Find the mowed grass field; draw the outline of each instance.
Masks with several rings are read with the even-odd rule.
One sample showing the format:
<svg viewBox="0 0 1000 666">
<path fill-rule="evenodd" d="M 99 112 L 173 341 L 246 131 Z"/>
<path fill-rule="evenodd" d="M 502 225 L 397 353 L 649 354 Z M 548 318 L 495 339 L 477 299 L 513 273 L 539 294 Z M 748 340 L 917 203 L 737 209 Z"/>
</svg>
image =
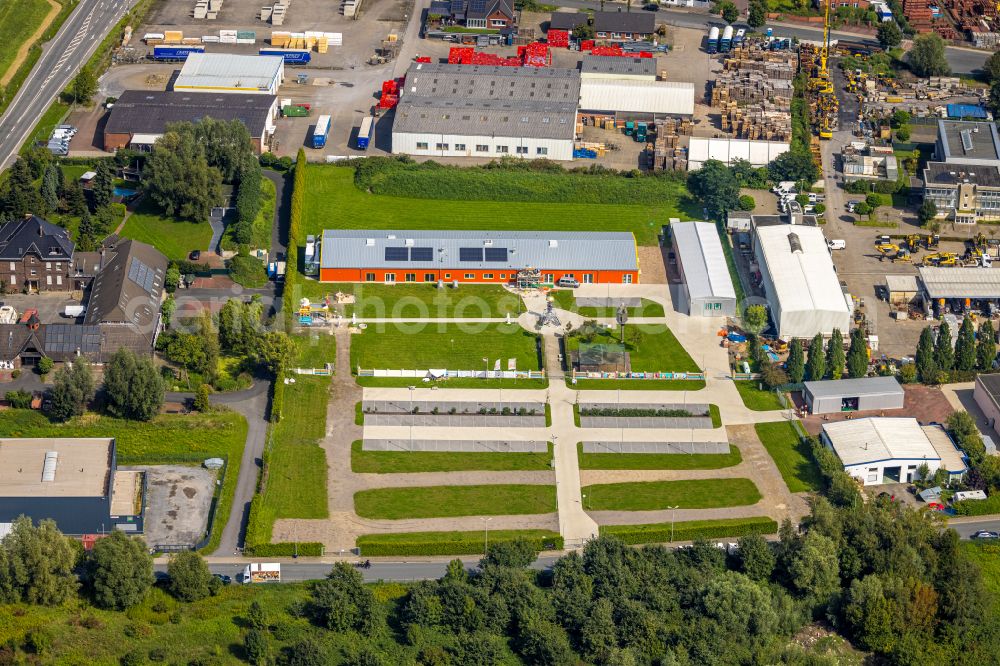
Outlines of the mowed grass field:
<svg viewBox="0 0 1000 666">
<path fill-rule="evenodd" d="M 679 470 L 716 469 L 734 466 L 742 462 L 741 454 L 738 448 L 731 445 L 729 454 L 628 454 L 606 453 L 583 453 L 583 443 L 577 443 L 580 469 L 597 470 L 631 469 L 640 470 L 673 469 Z"/>
<path fill-rule="evenodd" d="M 300 280 L 293 285 L 295 302 L 304 297 L 315 303 L 320 303 L 329 295 L 335 307 L 348 317 L 354 314 L 363 319 L 374 318 L 502 318 L 509 314 L 514 318 L 525 309 L 520 297 L 497 285 L 479 285 L 463 284 L 457 289 L 450 286 L 438 290 L 436 284 L 420 283 L 399 283 L 392 285 L 377 283 L 322 283 L 312 280 Z M 353 296 L 356 302 L 337 305 L 335 296 L 338 292 Z"/>
<path fill-rule="evenodd" d="M 484 358 L 488 359 L 489 369 L 493 369 L 495 362 L 499 358 L 501 369 L 506 369 L 508 359 L 515 358 L 517 370 L 537 370 L 541 366 L 536 347 L 536 336 L 515 324 L 471 324 L 467 326 L 456 324 L 386 324 L 369 326 L 363 333 L 351 336 L 351 369 L 420 369 L 445 368 L 459 370 L 477 370 L 485 368 Z"/>
<path fill-rule="evenodd" d="M 551 292 L 557 307 L 566 310 L 577 313 L 584 317 L 592 317 L 596 318 L 605 317 L 615 317 L 617 313 L 617 307 L 603 307 L 577 306 L 575 294 L 572 290 L 555 290 Z M 628 317 L 664 317 L 663 305 L 648 299 L 641 299 L 643 304 L 639 307 L 627 307 Z"/>
<path fill-rule="evenodd" d="M 755 425 L 757 435 L 774 461 L 791 492 L 819 491 L 822 486 L 822 480 L 818 469 L 811 456 L 809 445 L 802 441 L 790 422 L 783 421 L 770 423 L 759 423 Z"/>
<path fill-rule="evenodd" d="M 498 484 L 491 485 L 403 487 L 374 489 L 357 492 L 354 496 L 355 510 L 359 517 L 377 519 L 402 519 L 490 515 L 547 514 L 557 510 L 555 485 Z"/>
<path fill-rule="evenodd" d="M 355 187 L 353 166 L 311 165 L 307 166 L 303 234 L 321 234 L 325 228 L 354 229 L 419 229 L 612 231 L 632 231 L 640 245 L 655 245 L 661 229 L 671 216 L 690 220 L 690 215 L 681 210 L 679 196 L 672 196 L 665 190 L 664 203 L 637 205 L 578 203 L 534 203 L 511 201 L 457 200 L 414 198 L 369 194 Z M 536 178 L 545 178 L 545 174 L 538 174 Z"/>
<path fill-rule="evenodd" d="M 0 51 L 0 80 L 4 77 L 16 58 L 18 50 L 35 32 L 42 24 L 51 8 L 47 0 L 0 0 L 0 44 L 5 45 Z"/>
<path fill-rule="evenodd" d="M 760 492 L 751 480 L 744 478 L 720 478 L 710 479 L 601 484 L 582 487 L 582 493 L 587 497 L 583 500 L 585 510 L 608 510 L 631 511 L 663 510 L 673 506 L 683 509 L 693 509 L 731 507 L 755 504 L 761 499 Z"/>
<path fill-rule="evenodd" d="M 641 325 L 642 339 L 635 349 L 626 346 L 633 371 L 659 372 L 699 372 L 698 366 L 667 326 L 655 324 Z M 592 342 L 596 344 L 618 345 L 619 338 L 616 331 L 602 331 Z M 567 353 L 579 349 L 580 338 L 570 337 L 566 339 Z"/>
<path fill-rule="evenodd" d="M 760 389 L 757 381 L 753 380 L 741 380 L 734 383 L 745 406 L 749 409 L 755 411 L 764 411 L 781 410 L 783 407 L 777 395 L 772 391 Z"/>
<path fill-rule="evenodd" d="M 165 254 L 170 260 L 185 260 L 192 250 L 207 250 L 212 236 L 212 230 L 207 220 L 196 222 L 189 220 L 171 218 L 163 215 L 161 210 L 151 200 L 147 199 L 141 203 L 136 211 L 129 216 L 121 232 L 122 236 L 150 244 Z"/>
<path fill-rule="evenodd" d="M 443 472 L 474 470 L 483 471 L 550 471 L 553 456 L 551 443 L 546 453 L 469 452 L 414 452 L 392 451 L 363 451 L 361 439 L 352 443 L 351 460 L 352 471 L 356 473 L 398 473 Z"/>
</svg>

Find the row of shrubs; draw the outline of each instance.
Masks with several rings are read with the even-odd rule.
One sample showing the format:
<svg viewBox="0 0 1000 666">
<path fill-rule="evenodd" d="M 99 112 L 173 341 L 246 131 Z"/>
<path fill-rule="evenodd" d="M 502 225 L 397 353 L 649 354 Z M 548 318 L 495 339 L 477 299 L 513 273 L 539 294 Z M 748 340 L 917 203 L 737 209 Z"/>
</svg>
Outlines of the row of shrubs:
<svg viewBox="0 0 1000 666">
<path fill-rule="evenodd" d="M 765 517 L 696 521 L 687 521 L 674 524 L 672 529 L 670 523 L 601 526 L 600 531 L 601 536 L 612 536 L 630 545 L 670 542 L 673 530 L 673 541 L 688 541 L 698 539 L 747 536 L 751 534 L 776 534 L 778 527 L 776 520 Z"/>
<path fill-rule="evenodd" d="M 246 545 L 245 554 L 257 557 L 286 557 L 301 556 L 305 557 L 314 556 L 322 556 L 326 553 L 323 543 L 313 542 L 282 542 L 268 544 Z"/>
<path fill-rule="evenodd" d="M 444 540 L 421 540 L 419 536 L 414 536 L 412 540 L 402 541 L 393 540 L 385 541 L 381 535 L 361 536 L 356 542 L 361 557 L 394 556 L 419 556 L 470 555 L 483 554 L 485 543 L 484 534 L 477 532 L 468 533 L 456 533 L 454 539 Z M 510 535 L 491 533 L 489 539 L 491 544 L 521 539 L 526 541 L 534 548 L 541 551 L 562 550 L 564 546 L 564 539 L 556 533 L 536 536 L 530 534 L 518 533 Z"/>
<path fill-rule="evenodd" d="M 608 417 L 661 417 L 670 418 L 701 417 L 708 416 L 707 412 L 696 414 L 686 409 L 661 409 L 639 408 L 592 408 L 581 408 L 580 412 L 580 416 Z"/>
<path fill-rule="evenodd" d="M 643 175 L 638 172 L 623 172 L 602 168 L 590 168 L 566 170 L 559 164 L 542 160 L 502 160 L 480 167 L 455 167 L 442 165 L 432 161 L 416 163 L 411 160 L 388 157 L 375 157 L 355 161 L 355 183 L 360 189 L 382 195 L 424 199 L 475 200 L 495 200 L 546 203 L 577 203 L 627 205 L 659 205 L 675 189 L 683 187 L 684 172 L 662 172 L 670 176 Z"/>
</svg>

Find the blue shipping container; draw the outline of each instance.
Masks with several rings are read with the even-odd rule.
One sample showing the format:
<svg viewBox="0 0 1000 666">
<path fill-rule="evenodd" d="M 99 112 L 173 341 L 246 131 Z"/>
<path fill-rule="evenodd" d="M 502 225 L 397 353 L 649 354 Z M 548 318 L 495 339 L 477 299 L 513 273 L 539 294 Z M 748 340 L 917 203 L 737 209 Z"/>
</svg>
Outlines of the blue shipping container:
<svg viewBox="0 0 1000 666">
<path fill-rule="evenodd" d="M 259 50 L 259 55 L 282 56 L 286 64 L 308 64 L 311 60 L 311 55 L 310 51 L 301 49 L 263 48 Z"/>
<path fill-rule="evenodd" d="M 179 61 L 186 60 L 191 53 L 204 53 L 206 49 L 202 46 L 154 46 L 153 59 L 159 61 Z"/>
</svg>

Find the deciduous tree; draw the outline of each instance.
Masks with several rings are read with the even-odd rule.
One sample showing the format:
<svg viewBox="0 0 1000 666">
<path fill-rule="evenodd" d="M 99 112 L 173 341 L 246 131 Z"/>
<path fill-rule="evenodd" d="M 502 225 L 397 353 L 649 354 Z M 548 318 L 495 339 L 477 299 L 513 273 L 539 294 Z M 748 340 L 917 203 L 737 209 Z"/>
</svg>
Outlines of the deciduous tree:
<svg viewBox="0 0 1000 666">
<path fill-rule="evenodd" d="M 83 414 L 87 403 L 94 397 L 95 389 L 95 381 L 89 363 L 81 357 L 74 360 L 72 366 L 67 365 L 62 367 L 56 374 L 54 384 L 50 397 L 52 404 L 49 412 L 52 417 L 60 421 L 64 421 Z"/>
<path fill-rule="evenodd" d="M 738 547 L 736 554 L 739 570 L 751 579 L 760 582 L 768 582 L 774 570 L 776 560 L 773 550 L 766 540 L 760 534 L 752 534 L 738 539 Z"/>
<path fill-rule="evenodd" d="M 145 544 L 141 540 L 129 537 L 123 531 L 113 530 L 110 535 L 97 541 L 87 559 L 88 582 L 96 604 L 104 608 L 119 610 L 130 608 L 140 603 L 153 582 L 152 559 L 148 553 Z"/>
<path fill-rule="evenodd" d="M 739 186 L 734 175 L 726 165 L 717 160 L 707 160 L 700 169 L 691 173 L 688 178 L 688 185 L 690 190 L 703 204 L 709 216 L 719 220 L 728 210 L 738 208 L 739 202 Z"/>
<path fill-rule="evenodd" d="M 896 47 L 900 45 L 903 37 L 902 32 L 899 27 L 893 20 L 881 22 L 877 31 L 877 38 L 883 49 L 888 50 Z"/>
<path fill-rule="evenodd" d="M 755 30 L 760 28 L 766 24 L 768 8 L 767 0 L 750 0 L 748 7 L 748 12 L 747 23 Z"/>
<path fill-rule="evenodd" d="M 22 603 L 51 606 L 62 604 L 75 593 L 79 584 L 74 570 L 77 558 L 77 551 L 70 539 L 63 535 L 52 520 L 41 520 L 36 528 L 29 517 L 21 516 L 14 521 L 10 532 L 0 543 L 0 600 L 6 603 Z"/>
<path fill-rule="evenodd" d="M 203 557 L 195 551 L 182 551 L 171 557 L 168 564 L 169 586 L 171 594 L 183 601 L 196 601 L 210 596 L 212 592 L 214 579 Z"/>
<path fill-rule="evenodd" d="M 164 385 L 159 375 L 149 358 L 139 358 L 131 351 L 123 348 L 113 355 L 105 370 L 105 389 L 108 398 L 107 409 L 112 415 L 133 420 L 148 421 L 158 413 L 164 399 Z"/>
<path fill-rule="evenodd" d="M 927 34 L 918 35 L 913 41 L 913 45 L 906 56 L 906 60 L 914 74 L 919 77 L 946 76 L 952 72 L 945 55 L 943 39 L 936 33 L 932 32 Z"/>
<path fill-rule="evenodd" d="M 937 207 L 933 200 L 925 198 L 924 200 L 918 209 L 918 218 L 922 226 L 926 226 L 935 219 L 938 213 Z"/>
<path fill-rule="evenodd" d="M 166 214 L 200 221 L 208 218 L 211 208 L 221 202 L 221 191 L 222 175 L 218 169 L 209 165 L 205 147 L 199 143 L 192 133 L 168 131 L 155 144 L 151 156 L 147 159 L 144 174 L 146 189 L 153 201 L 163 208 Z"/>
</svg>

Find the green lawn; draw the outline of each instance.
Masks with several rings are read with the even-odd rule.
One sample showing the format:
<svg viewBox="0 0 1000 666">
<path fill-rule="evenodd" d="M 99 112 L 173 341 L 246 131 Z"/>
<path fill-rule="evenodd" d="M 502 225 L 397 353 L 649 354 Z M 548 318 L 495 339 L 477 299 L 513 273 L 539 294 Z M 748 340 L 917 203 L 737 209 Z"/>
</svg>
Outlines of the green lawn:
<svg viewBox="0 0 1000 666">
<path fill-rule="evenodd" d="M 336 359 L 336 341 L 335 336 L 314 331 L 292 336 L 297 348 L 297 354 L 294 362 L 296 367 L 305 368 L 322 368 L 328 363 L 334 363 Z"/>
<path fill-rule="evenodd" d="M 601 525 L 599 531 L 601 536 L 612 536 L 632 545 L 651 543 L 657 543 L 726 537 L 742 537 L 753 533 L 762 534 L 776 534 L 778 526 L 775 520 L 765 517 L 723 519 L 647 524 L 625 525 Z"/>
<path fill-rule="evenodd" d="M 360 557 L 395 556 L 406 555 L 415 556 L 484 554 L 487 537 L 489 545 L 518 539 L 525 539 L 535 543 L 540 550 L 557 550 L 562 548 L 563 540 L 558 533 L 545 530 L 490 530 L 488 534 L 485 530 L 470 532 L 466 531 L 436 532 L 414 532 L 362 535 L 356 539 Z"/>
<path fill-rule="evenodd" d="M 666 391 L 670 390 L 679 391 L 696 391 L 704 389 L 706 385 L 705 380 L 639 380 L 579 379 L 574 385 L 570 378 L 566 378 L 567 385 L 578 390 L 645 390 Z"/>
<path fill-rule="evenodd" d="M 0 437 L 115 437 L 118 465 L 185 464 L 199 465 L 209 457 L 224 457 L 227 461 L 224 481 L 212 529 L 212 538 L 205 550 L 209 553 L 217 547 L 223 527 L 229 516 L 247 433 L 247 422 L 241 415 L 232 412 L 180 415 L 162 415 L 147 423 L 123 420 L 90 414 L 63 424 L 51 423 L 39 412 L 27 410 L 7 410 L 0 413 Z"/>
<path fill-rule="evenodd" d="M 771 423 L 760 423 L 755 425 L 757 435 L 774 461 L 791 492 L 817 491 L 822 488 L 822 478 L 811 456 L 809 445 L 801 440 L 790 422 L 782 421 Z"/>
<path fill-rule="evenodd" d="M 584 317 L 602 318 L 607 317 L 616 317 L 618 307 L 593 307 L 587 306 L 581 307 L 577 306 L 575 294 L 573 290 L 558 289 L 550 292 L 557 306 L 561 309 L 577 313 Z M 664 317 L 664 311 L 661 304 L 648 299 L 642 299 L 642 306 L 627 308 L 628 317 Z"/>
<path fill-rule="evenodd" d="M 128 219 L 122 231 L 122 236 L 150 244 L 165 254 L 170 260 L 185 260 L 192 250 L 207 250 L 213 233 L 207 221 L 194 222 L 190 220 L 165 217 L 162 212 L 148 197 L 140 203 L 138 208 Z"/>
<path fill-rule="evenodd" d="M 637 349 L 626 348 L 629 353 L 632 370 L 642 372 L 699 372 L 699 367 L 666 325 L 658 324 L 641 325 L 642 337 Z M 594 338 L 593 343 L 610 344 L 618 344 L 617 332 L 603 330 Z M 578 337 L 567 337 L 566 342 L 567 353 L 577 350 L 581 341 Z"/>
<path fill-rule="evenodd" d="M 4 77 L 8 69 L 12 65 L 18 50 L 33 34 L 42 24 L 50 9 L 49 4 L 44 0 L 5 0 L 0 3 L 0 42 L 6 46 L 0 52 L 0 78 Z"/>
<path fill-rule="evenodd" d="M 515 324 L 388 324 L 371 326 L 361 334 L 351 336 L 351 369 L 363 368 L 414 369 L 446 368 L 460 370 L 479 370 L 485 367 L 484 358 L 488 358 L 489 369 L 493 369 L 496 360 L 500 358 L 500 367 L 506 370 L 508 358 L 515 358 L 517 370 L 536 370 L 540 368 L 536 345 L 536 336 Z"/>
<path fill-rule="evenodd" d="M 492 471 L 546 471 L 551 469 L 552 455 L 552 445 L 549 444 L 547 453 L 528 453 L 482 452 L 472 453 L 448 452 L 362 451 L 362 440 L 353 441 L 351 453 L 352 471 L 359 473 L 392 473 L 445 472 L 471 470 Z"/>
<path fill-rule="evenodd" d="M 463 285 L 456 289 L 449 287 L 438 289 L 435 284 L 415 283 L 399 283 L 392 285 L 377 283 L 320 283 L 313 280 L 299 280 L 294 287 L 296 300 L 305 297 L 318 304 L 328 295 L 335 302 L 334 295 L 339 292 L 355 295 L 355 303 L 336 306 L 347 318 L 354 314 L 361 318 L 502 318 L 509 314 L 514 318 L 525 309 L 519 297 L 498 285 Z"/>
<path fill-rule="evenodd" d="M 498 389 L 544 389 L 548 387 L 548 379 L 488 379 L 466 378 L 450 378 L 439 380 L 429 383 L 416 378 L 364 377 L 357 377 L 356 382 L 359 386 L 373 388 L 389 387 L 394 388 L 404 388 L 414 385 L 425 387 L 430 386 L 453 389 Z"/>
<path fill-rule="evenodd" d="M 716 508 L 752 505 L 762 499 L 759 491 L 751 480 L 743 478 L 710 479 L 603 484 L 586 486 L 581 490 L 586 496 L 583 507 L 587 510 L 610 510 L 633 511 L 662 510 L 672 506 L 684 509 Z"/>
<path fill-rule="evenodd" d="M 779 410 L 783 408 L 781 403 L 776 394 L 772 391 L 760 389 L 758 381 L 754 380 L 734 381 L 744 405 L 749 409 L 755 411 L 764 411 Z"/>
<path fill-rule="evenodd" d="M 261 184 L 262 204 L 259 212 L 253 223 L 251 241 L 249 245 L 253 249 L 269 249 L 271 244 L 276 195 L 275 184 L 267 178 L 261 177 Z M 225 230 L 222 240 L 222 247 L 226 250 L 237 250 L 238 246 L 233 237 L 234 225 L 230 224 Z"/>
<path fill-rule="evenodd" d="M 328 514 L 327 491 L 327 464 L 324 450 L 318 444 L 326 434 L 326 411 L 329 393 L 329 378 L 295 375 L 295 383 L 285 386 L 282 420 L 271 427 L 268 451 L 266 455 L 267 467 L 263 494 L 256 501 L 259 505 L 248 528 L 247 542 L 252 545 L 270 543 L 274 520 L 282 518 L 325 518 Z"/>
<path fill-rule="evenodd" d="M 497 484 L 499 485 L 439 486 L 400 488 L 384 488 L 361 491 L 354 495 L 355 511 L 359 517 L 377 519 L 403 519 L 489 515 L 544 514 L 557 511 L 555 485 Z"/>
<path fill-rule="evenodd" d="M 628 454 L 606 453 L 584 453 L 582 443 L 577 443 L 580 469 L 599 470 L 628 469 L 645 470 L 668 469 L 684 470 L 699 469 L 718 469 L 734 466 L 742 462 L 741 453 L 737 447 L 731 445 L 729 454 Z"/>
<path fill-rule="evenodd" d="M 508 230 L 573 230 L 632 231 L 640 245 L 655 245 L 662 226 L 672 217 L 692 219 L 700 215 L 700 207 L 695 205 L 681 185 L 663 180 L 653 184 L 661 190 L 660 197 L 651 196 L 648 204 L 589 203 L 575 202 L 571 199 L 548 203 L 531 203 L 515 200 L 516 193 L 506 197 L 500 188 L 490 197 L 484 196 L 480 199 L 433 199 L 434 193 L 440 189 L 433 186 L 435 174 L 424 174 L 431 183 L 431 188 L 421 187 L 421 198 L 369 194 L 358 189 L 354 182 L 354 167 L 348 166 L 310 164 L 305 176 L 304 223 L 303 234 L 320 234 L 327 228 L 376 229 L 456 229 L 477 230 L 501 228 Z M 550 180 L 550 175 L 526 174 L 532 179 L 540 181 Z M 478 172 L 468 174 L 473 181 L 485 174 Z M 638 182 L 626 183 L 638 191 Z"/>
</svg>

